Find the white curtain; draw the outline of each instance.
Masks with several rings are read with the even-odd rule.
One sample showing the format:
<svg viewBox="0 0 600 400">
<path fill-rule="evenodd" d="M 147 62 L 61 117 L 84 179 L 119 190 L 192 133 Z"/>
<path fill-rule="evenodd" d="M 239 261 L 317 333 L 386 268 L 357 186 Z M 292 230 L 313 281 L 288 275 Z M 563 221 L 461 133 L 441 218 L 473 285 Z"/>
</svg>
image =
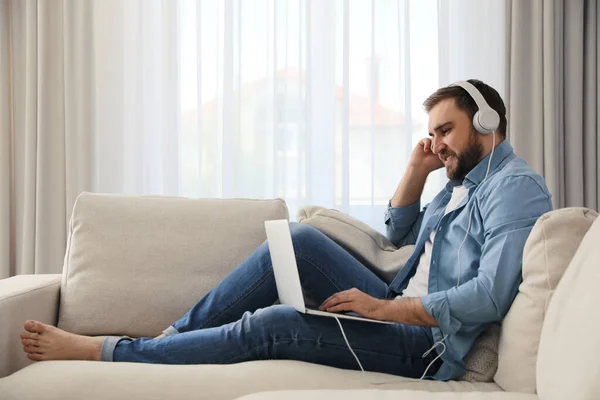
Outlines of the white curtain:
<svg viewBox="0 0 600 400">
<path fill-rule="evenodd" d="M 96 131 L 96 191 L 174 194 L 197 197 L 281 197 L 286 200 L 293 220 L 299 207 L 311 204 L 337 208 L 383 230 L 383 210 L 395 188 L 414 142 L 426 133 L 427 116 L 421 110 L 421 101 L 439 86 L 437 47 L 437 1 L 352 1 L 268 0 L 247 2 L 229 1 L 95 2 L 96 95 L 98 99 Z M 432 187 L 442 178 L 435 178 Z"/>
<path fill-rule="evenodd" d="M 146 0 L 34 1 L 0 0 L 0 130 L 0 156 L 13 155 L 0 160 L 0 276 L 28 273 L 60 272 L 70 209 L 79 191 L 218 197 L 285 198 L 293 221 L 299 208 L 310 204 L 343 210 L 383 232 L 383 212 L 400 179 L 414 144 L 427 133 L 427 118 L 420 103 L 437 88 L 458 79 L 481 78 L 504 93 L 504 1 L 465 0 L 253 0 Z M 431 175 L 424 194 L 425 200 L 432 198 L 446 180 L 442 171 Z"/>
</svg>

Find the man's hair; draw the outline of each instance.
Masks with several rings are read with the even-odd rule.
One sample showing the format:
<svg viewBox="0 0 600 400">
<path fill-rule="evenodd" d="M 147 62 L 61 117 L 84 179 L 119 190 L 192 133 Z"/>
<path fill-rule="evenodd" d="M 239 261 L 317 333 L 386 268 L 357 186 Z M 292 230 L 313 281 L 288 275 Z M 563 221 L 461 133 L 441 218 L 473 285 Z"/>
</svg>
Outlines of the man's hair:
<svg viewBox="0 0 600 400">
<path fill-rule="evenodd" d="M 423 104 L 427 113 L 429 113 L 433 107 L 443 100 L 450 98 L 454 98 L 457 107 L 467 113 L 472 121 L 473 117 L 478 110 L 477 105 L 468 92 L 460 86 L 448 86 L 439 89 L 425 100 Z M 506 138 L 506 128 L 507 124 L 506 113 L 506 108 L 502 99 L 495 89 L 479 80 L 471 79 L 467 81 L 475 86 L 482 95 L 489 106 L 498 112 L 500 120 L 498 131 L 503 139 Z"/>
</svg>

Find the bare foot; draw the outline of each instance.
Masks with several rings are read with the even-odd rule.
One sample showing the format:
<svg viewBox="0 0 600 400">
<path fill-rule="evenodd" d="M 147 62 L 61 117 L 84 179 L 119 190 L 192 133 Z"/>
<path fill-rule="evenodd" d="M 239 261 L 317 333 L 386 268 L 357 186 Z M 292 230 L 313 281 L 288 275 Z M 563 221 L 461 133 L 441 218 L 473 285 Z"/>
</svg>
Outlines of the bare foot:
<svg viewBox="0 0 600 400">
<path fill-rule="evenodd" d="M 40 322 L 28 320 L 24 326 L 26 331 L 21 334 L 21 341 L 29 359 L 38 361 L 53 360 L 89 360 L 100 361 L 100 351 L 103 340 L 103 337 L 91 337 L 73 334 L 49 325 L 44 324 Z"/>
</svg>

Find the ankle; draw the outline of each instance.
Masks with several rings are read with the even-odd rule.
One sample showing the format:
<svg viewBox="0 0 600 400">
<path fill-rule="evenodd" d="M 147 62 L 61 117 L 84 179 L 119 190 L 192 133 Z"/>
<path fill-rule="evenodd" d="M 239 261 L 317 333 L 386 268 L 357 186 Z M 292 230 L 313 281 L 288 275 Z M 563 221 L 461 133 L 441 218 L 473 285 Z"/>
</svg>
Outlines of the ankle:
<svg viewBox="0 0 600 400">
<path fill-rule="evenodd" d="M 90 347 L 90 360 L 95 361 L 101 361 L 101 351 L 103 342 L 103 338 L 96 338 L 99 340 L 94 340 L 91 346 Z"/>
</svg>

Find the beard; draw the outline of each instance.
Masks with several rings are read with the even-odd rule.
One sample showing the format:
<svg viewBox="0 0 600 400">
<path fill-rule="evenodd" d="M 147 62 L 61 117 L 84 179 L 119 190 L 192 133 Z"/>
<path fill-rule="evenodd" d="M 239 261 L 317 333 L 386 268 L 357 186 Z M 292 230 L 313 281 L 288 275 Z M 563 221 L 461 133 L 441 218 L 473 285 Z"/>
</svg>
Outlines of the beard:
<svg viewBox="0 0 600 400">
<path fill-rule="evenodd" d="M 482 157 L 483 151 L 483 146 L 477 139 L 477 134 L 473 133 L 466 148 L 458 155 L 452 151 L 446 150 L 441 151 L 440 154 L 443 159 L 446 159 L 447 157 L 454 156 L 455 160 L 454 165 L 447 167 L 447 177 L 452 180 L 458 180 L 462 181 L 466 176 L 479 162 Z"/>
</svg>

